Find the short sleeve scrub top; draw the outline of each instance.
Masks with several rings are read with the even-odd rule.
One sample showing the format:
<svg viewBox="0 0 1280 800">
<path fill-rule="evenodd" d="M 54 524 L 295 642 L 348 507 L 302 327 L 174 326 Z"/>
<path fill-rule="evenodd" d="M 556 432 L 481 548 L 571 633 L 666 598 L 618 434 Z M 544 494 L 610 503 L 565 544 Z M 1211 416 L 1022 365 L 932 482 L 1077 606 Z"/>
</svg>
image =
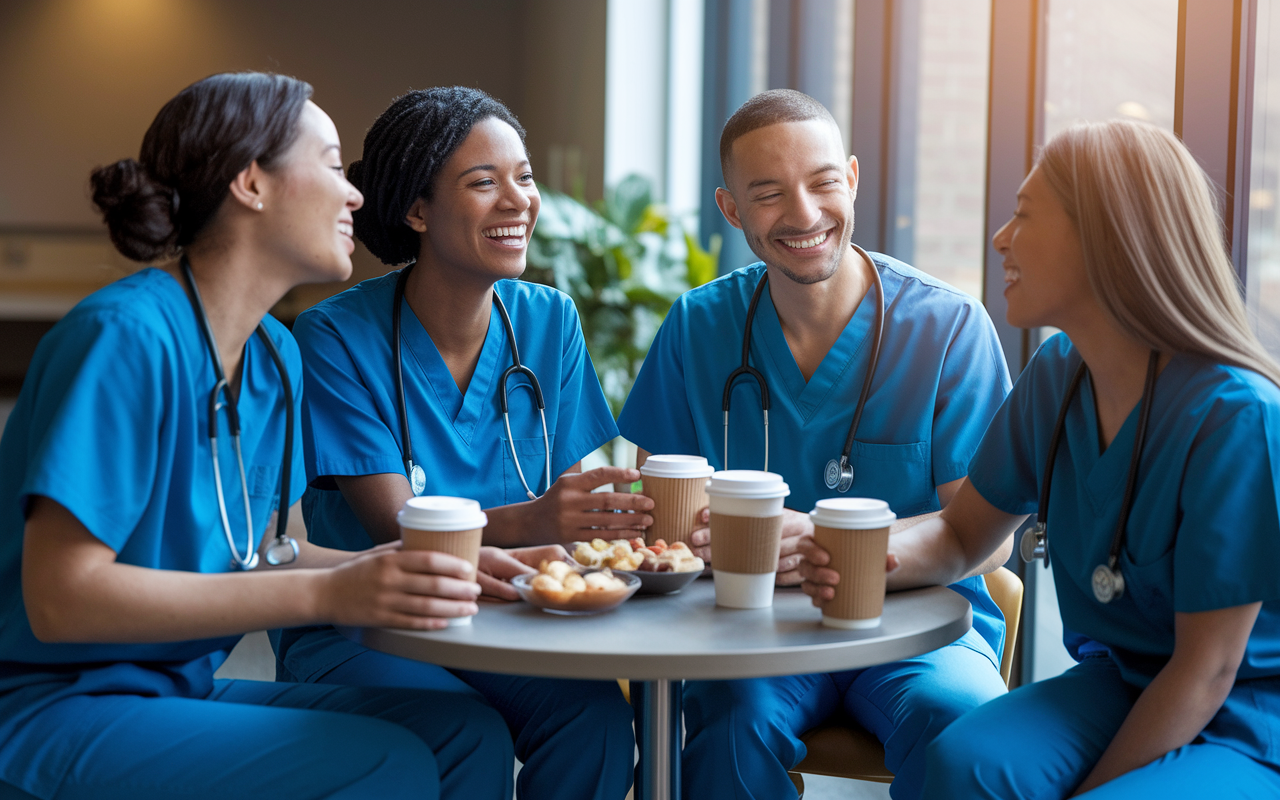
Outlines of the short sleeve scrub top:
<svg viewBox="0 0 1280 800">
<path fill-rule="evenodd" d="M 1091 382 L 1087 375 L 1070 403 L 1057 456 L 1050 501 L 1048 547 L 1067 648 L 1075 658 L 1105 653 L 1116 663 L 1124 680 L 1138 689 L 1147 686 L 1173 654 L 1175 613 L 1192 613 L 1262 602 L 1230 695 L 1202 736 L 1280 768 L 1280 533 L 1280 389 L 1255 372 L 1178 353 L 1157 377 L 1121 564 L 1125 594 L 1105 605 L 1092 595 L 1091 576 L 1096 565 L 1106 563 L 1119 516 L 1136 432 L 1138 409 L 1133 410 L 1109 446 L 1101 450 Z M 1034 514 L 1058 410 L 1081 357 L 1064 333 L 1043 344 L 993 421 L 969 469 L 969 480 L 984 498 L 1008 514 Z"/>
<path fill-rule="evenodd" d="M 880 359 L 851 453 L 854 481 L 848 495 L 884 499 L 900 518 L 939 510 L 936 487 L 963 477 L 988 423 L 1009 390 L 1009 377 L 995 329 L 978 301 L 895 259 L 871 253 L 883 283 L 885 315 Z M 750 298 L 766 267 L 757 262 L 683 294 L 673 306 L 656 337 L 618 422 L 624 436 L 651 453 L 703 455 L 717 469 L 762 469 L 766 446 L 759 388 L 753 380 L 741 379 L 734 384 L 729 421 L 729 465 L 724 464 L 722 392 L 726 378 L 741 364 L 743 335 Z M 807 513 L 819 499 L 841 496 L 825 486 L 824 471 L 828 461 L 841 453 L 871 356 L 877 293 L 871 289 L 813 375 L 807 381 L 794 360 L 768 290 L 760 299 L 751 335 L 750 361 L 765 376 L 771 396 L 769 470 L 781 474 L 791 488 L 786 507 Z M 997 671 L 1004 642 L 1004 619 L 979 575 L 951 586 L 973 604 L 973 630 L 961 641 L 990 659 Z"/>
<path fill-rule="evenodd" d="M 117 553 L 117 562 L 151 568 L 218 574 L 233 569 L 218 507 L 208 432 L 208 396 L 215 383 L 211 362 L 185 289 L 170 274 L 146 268 L 91 295 L 72 310 L 40 342 L 0 444 L 0 781 L 50 792 L 89 728 L 87 719 L 67 719 L 61 745 L 26 735 L 24 723 L 66 696 L 104 693 L 203 698 L 213 690 L 213 674 L 240 637 L 153 644 L 51 644 L 38 641 L 31 631 L 22 595 L 21 564 L 26 513 L 33 496 L 49 497 L 70 511 L 94 536 Z M 257 547 L 278 498 L 286 414 L 279 374 L 263 343 L 254 335 L 246 347 L 238 404 L 243 456 Z M 220 414 L 219 458 L 231 530 L 243 557 L 246 544 L 242 488 L 224 414 Z M 295 341 L 280 323 L 268 316 L 263 322 L 283 358 L 297 399 L 302 393 L 301 365 Z M 302 453 L 297 448 L 289 503 L 301 496 L 304 487 Z M 294 438 L 302 439 L 300 412 Z"/>
<path fill-rule="evenodd" d="M 374 546 L 332 477 L 404 472 L 392 337 L 392 304 L 399 270 L 384 276 L 366 281 L 301 313 L 294 328 L 306 370 L 303 421 L 308 486 L 302 502 L 310 540 L 322 546 L 355 551 Z M 529 500 L 512 459 L 514 450 L 530 488 L 539 495 L 546 491 L 544 431 L 527 378 L 513 374 L 507 383 L 512 442 L 509 447 L 499 404 L 503 373 L 512 363 L 509 342 L 496 308 L 492 310 L 486 338 L 466 393 L 460 391 L 435 345 L 406 300 L 401 300 L 403 388 L 415 462 L 426 472 L 425 494 L 467 497 L 491 508 Z M 586 348 L 576 310 L 569 296 L 545 285 L 504 279 L 493 286 L 509 313 L 522 363 L 534 370 L 542 389 L 551 451 L 551 481 L 618 433 Z M 273 633 L 281 666 L 296 680 L 311 682 L 364 650 L 332 629 L 311 627 Z"/>
</svg>

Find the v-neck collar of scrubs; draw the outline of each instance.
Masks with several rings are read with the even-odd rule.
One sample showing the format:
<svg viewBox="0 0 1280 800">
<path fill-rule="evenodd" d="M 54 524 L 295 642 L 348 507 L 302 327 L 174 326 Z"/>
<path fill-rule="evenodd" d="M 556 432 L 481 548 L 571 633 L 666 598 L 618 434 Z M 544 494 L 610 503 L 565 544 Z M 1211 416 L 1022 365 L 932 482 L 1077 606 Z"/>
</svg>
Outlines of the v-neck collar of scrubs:
<svg viewBox="0 0 1280 800">
<path fill-rule="evenodd" d="M 806 382 L 787 341 L 769 291 L 765 291 L 758 307 L 755 326 L 773 364 L 773 369 L 768 372 L 775 383 L 784 390 L 805 422 L 810 420 L 833 390 L 847 381 L 844 376 L 857 363 L 870 361 L 861 357 L 864 352 L 869 352 L 871 328 L 875 319 L 877 299 L 874 287 L 868 287 L 855 312 L 810 379 Z M 890 306 L 901 283 L 892 272 L 883 269 L 873 261 L 873 265 L 881 274 L 886 309 Z M 864 376 L 859 373 L 855 381 L 860 387 Z"/>
<path fill-rule="evenodd" d="M 1100 511 L 1107 507 L 1126 484 L 1135 440 L 1140 403 L 1135 403 L 1110 444 L 1102 451 L 1099 423 L 1091 374 L 1086 373 L 1078 390 L 1078 405 L 1074 402 L 1068 417 L 1075 416 L 1073 424 L 1083 428 L 1083 436 L 1075 440 L 1089 443 L 1079 453 L 1085 486 L 1096 511 Z M 1175 354 L 1158 376 L 1152 398 L 1152 418 L 1148 428 L 1147 444 L 1151 441 L 1150 435 L 1158 418 L 1162 399 L 1170 397 L 1188 378 L 1182 359 Z"/>
<path fill-rule="evenodd" d="M 464 443 L 469 445 L 485 403 L 490 399 L 504 345 L 502 327 L 496 318 L 497 310 L 491 308 L 490 321 L 483 346 L 465 395 L 461 392 L 435 344 L 406 300 L 402 299 L 402 336 L 405 347 L 405 359 L 411 357 L 416 361 L 437 399 L 439 406 L 452 422 L 454 430 Z"/>
</svg>

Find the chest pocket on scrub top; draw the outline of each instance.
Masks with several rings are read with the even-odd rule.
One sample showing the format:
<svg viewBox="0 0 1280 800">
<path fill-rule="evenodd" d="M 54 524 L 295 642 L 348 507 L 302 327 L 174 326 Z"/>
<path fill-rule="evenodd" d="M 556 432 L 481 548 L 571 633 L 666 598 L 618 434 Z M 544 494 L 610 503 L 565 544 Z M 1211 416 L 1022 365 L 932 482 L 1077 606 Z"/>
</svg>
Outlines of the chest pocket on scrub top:
<svg viewBox="0 0 1280 800">
<path fill-rule="evenodd" d="M 933 489 L 932 472 L 928 442 L 889 444 L 870 443 L 854 440 L 851 459 L 854 470 L 854 483 L 848 495 L 877 498 L 890 500 L 891 507 L 898 517 L 906 517 L 937 509 L 936 493 Z"/>
<path fill-rule="evenodd" d="M 529 487 L 537 496 L 541 496 L 547 489 L 546 480 L 546 453 L 542 436 L 514 439 L 514 450 L 519 456 L 521 468 Z M 505 436 L 501 436 L 504 504 L 523 502 L 529 500 L 512 458 L 512 449 Z M 555 434 L 549 435 L 554 458 Z M 554 464 L 551 479 L 554 483 L 556 477 Z"/>
<path fill-rule="evenodd" d="M 1120 566 L 1125 582 L 1125 591 L 1132 599 L 1140 614 L 1157 629 L 1172 633 L 1174 618 L 1173 600 L 1175 548 L 1171 545 L 1166 552 L 1149 562 L 1139 565 L 1132 558 L 1128 547 L 1121 553 Z"/>
</svg>

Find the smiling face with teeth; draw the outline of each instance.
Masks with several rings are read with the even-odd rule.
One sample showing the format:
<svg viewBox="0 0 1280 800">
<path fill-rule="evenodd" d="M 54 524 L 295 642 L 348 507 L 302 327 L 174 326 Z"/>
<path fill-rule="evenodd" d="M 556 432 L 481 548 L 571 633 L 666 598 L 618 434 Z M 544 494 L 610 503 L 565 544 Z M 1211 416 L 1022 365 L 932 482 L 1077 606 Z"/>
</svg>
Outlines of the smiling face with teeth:
<svg viewBox="0 0 1280 800">
<path fill-rule="evenodd" d="M 421 235 L 419 262 L 456 278 L 474 278 L 491 284 L 501 279 L 519 277 L 525 269 L 527 246 L 541 204 L 524 145 L 517 131 L 505 122 L 491 117 L 478 122 L 441 169 L 430 201 L 418 199 L 410 209 L 405 221 Z"/>
<path fill-rule="evenodd" d="M 857 185 L 857 159 L 845 157 L 839 130 L 829 120 L 813 119 L 804 121 L 776 123 L 752 130 L 734 141 L 725 172 L 727 188 L 717 190 L 717 201 L 728 222 L 742 229 L 752 251 L 768 265 L 799 284 L 814 284 L 831 278 L 845 258 L 858 259 L 850 244 L 854 226 L 853 204 Z"/>
<path fill-rule="evenodd" d="M 245 199 L 251 210 L 251 217 L 269 228 L 270 235 L 263 237 L 263 247 L 281 262 L 293 265 L 300 273 L 291 277 L 296 283 L 337 281 L 349 278 L 352 270 L 351 255 L 354 249 L 352 213 L 363 204 L 363 196 L 345 177 L 336 127 L 328 115 L 308 100 L 299 118 L 297 138 L 274 167 L 261 171 L 255 200 Z"/>
<path fill-rule="evenodd" d="M 993 246 L 1003 257 L 1008 320 L 1011 325 L 1024 328 L 1051 326 L 1068 329 L 1078 317 L 1091 318 L 1098 305 L 1088 281 L 1079 232 L 1040 170 L 1036 167 L 1025 180 L 1019 191 L 1014 216 L 993 236 Z"/>
</svg>

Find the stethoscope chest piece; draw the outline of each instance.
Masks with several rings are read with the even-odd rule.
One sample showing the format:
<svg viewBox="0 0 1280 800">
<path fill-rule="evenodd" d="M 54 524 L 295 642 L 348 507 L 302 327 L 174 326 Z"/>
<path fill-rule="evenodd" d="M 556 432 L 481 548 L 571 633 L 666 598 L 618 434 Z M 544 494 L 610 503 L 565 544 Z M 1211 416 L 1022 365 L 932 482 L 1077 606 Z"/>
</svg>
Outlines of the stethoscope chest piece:
<svg viewBox="0 0 1280 800">
<path fill-rule="evenodd" d="M 415 496 L 420 496 L 424 493 L 426 486 L 425 472 L 420 465 L 412 464 L 409 473 L 409 477 L 412 491 Z"/>
<path fill-rule="evenodd" d="M 825 483 L 828 489 L 832 489 L 842 493 L 848 492 L 851 487 L 854 477 L 854 472 L 852 467 L 843 456 L 840 460 L 832 459 L 827 463 L 824 473 Z"/>
<path fill-rule="evenodd" d="M 1048 566 L 1046 524 L 1038 522 L 1033 527 L 1024 531 L 1020 541 L 1020 554 L 1024 561 L 1029 563 L 1037 559 L 1042 559 L 1046 567 Z"/>
<path fill-rule="evenodd" d="M 1125 587 L 1125 581 L 1119 569 L 1114 569 L 1105 564 L 1099 564 L 1092 573 L 1092 588 L 1094 596 L 1100 603 L 1107 604 L 1123 595 Z"/>
<path fill-rule="evenodd" d="M 297 542 L 291 537 L 278 538 L 272 542 L 266 551 L 266 562 L 272 566 L 279 566 L 294 562 L 299 554 Z"/>
</svg>

